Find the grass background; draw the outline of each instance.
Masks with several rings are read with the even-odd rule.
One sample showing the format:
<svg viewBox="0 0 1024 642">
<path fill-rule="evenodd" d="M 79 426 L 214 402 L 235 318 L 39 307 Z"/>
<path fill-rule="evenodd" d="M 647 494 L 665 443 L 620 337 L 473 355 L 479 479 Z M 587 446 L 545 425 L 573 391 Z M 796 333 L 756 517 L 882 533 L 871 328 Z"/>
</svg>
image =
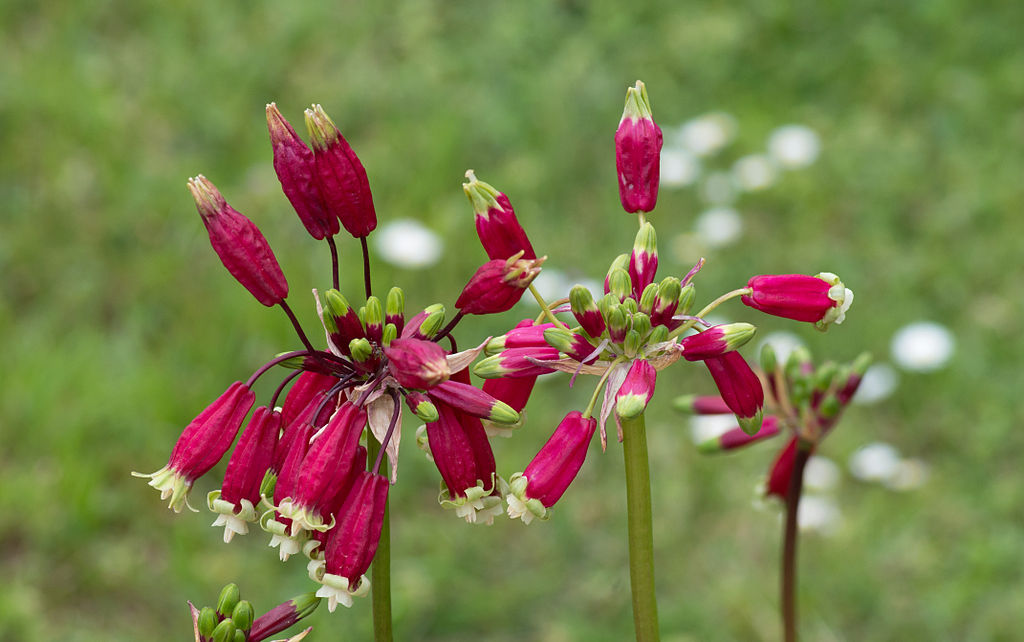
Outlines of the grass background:
<svg viewBox="0 0 1024 642">
<path fill-rule="evenodd" d="M 283 315 L 261 309 L 217 264 L 184 186 L 187 177 L 202 172 L 263 229 L 289 277 L 301 319 L 314 322 L 304 292 L 326 283 L 326 251 L 306 237 L 276 185 L 262 107 L 273 99 L 293 122 L 311 101 L 325 104 L 370 172 L 379 218 L 415 217 L 442 234 L 450 249 L 440 265 L 424 272 L 377 266 L 376 282 L 403 285 L 411 309 L 437 300 L 450 303 L 481 258 L 459 183 L 467 166 L 510 195 L 537 248 L 573 277 L 598 277 L 614 255 L 629 248 L 635 223 L 618 208 L 611 145 L 625 87 L 639 77 L 648 83 L 656 118 L 667 126 L 711 109 L 727 109 L 740 123 L 738 148 L 754 150 L 776 125 L 801 121 L 820 133 L 825 151 L 817 164 L 744 203 L 746 234 L 739 244 L 713 252 L 698 284 L 703 301 L 756 273 L 836 271 L 858 294 L 847 323 L 824 335 L 731 306 L 732 318 L 799 333 L 819 355 L 849 360 L 864 348 L 884 357 L 894 329 L 922 317 L 948 325 L 959 342 L 954 362 L 941 373 L 905 377 L 897 395 L 879 406 L 853 409 L 823 451 L 841 461 L 860 444 L 881 439 L 928 463 L 933 474 L 925 488 L 902 495 L 846 479 L 837 492 L 845 522 L 833 538 L 807 537 L 801 555 L 802 629 L 811 640 L 1002 640 L 1018 638 L 1024 603 L 1024 485 L 1020 471 L 1021 255 L 1024 154 L 1024 53 L 1019 40 L 1020 3 L 916 2 L 524 2 L 284 3 L 268 2 L 3 2 L 0 47 L 0 328 L 5 354 L 0 400 L 0 638 L 7 640 L 189 639 L 186 599 L 211 604 L 224 581 L 236 580 L 259 611 L 311 587 L 298 560 L 281 565 L 260 536 L 222 545 L 207 516 L 172 515 L 130 471 L 159 468 L 180 428 L 228 384 L 295 342 Z M 436 471 L 414 451 L 409 429 L 393 509 L 394 596 L 400 640 L 625 640 L 631 635 L 619 446 L 592 457 L 549 523 L 470 528 L 435 506 Z M 730 459 L 698 459 L 683 421 L 665 407 L 674 393 L 711 388 L 701 368 L 679 368 L 659 381 L 658 408 L 650 413 L 661 622 L 667 640 L 776 640 L 777 517 L 750 509 L 750 492 L 773 454 L 770 447 Z M 520 470 L 560 416 L 587 394 L 558 380 L 541 387 L 521 436 L 495 445 L 501 473 Z M 369 603 L 364 600 L 350 611 L 314 615 L 315 639 L 369 640 Z M 665 192 L 652 218 L 664 240 L 689 229 L 700 205 L 690 192 Z M 514 319 L 466 321 L 459 334 L 465 344 Z M 344 244 L 345 291 L 358 291 L 358 253 L 353 243 Z M 662 252 L 662 274 L 683 273 L 696 257 Z"/>
</svg>

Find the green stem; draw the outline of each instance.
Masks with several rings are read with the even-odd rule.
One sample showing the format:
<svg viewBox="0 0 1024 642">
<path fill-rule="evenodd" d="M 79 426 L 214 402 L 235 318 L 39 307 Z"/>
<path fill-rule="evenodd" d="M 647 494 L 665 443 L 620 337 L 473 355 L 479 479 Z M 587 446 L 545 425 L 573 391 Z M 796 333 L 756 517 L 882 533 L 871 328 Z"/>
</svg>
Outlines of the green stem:
<svg viewBox="0 0 1024 642">
<path fill-rule="evenodd" d="M 631 592 L 636 638 L 637 642 L 658 642 L 659 636 L 654 575 L 652 512 L 648 453 L 644 415 L 635 418 L 622 420 L 627 502 L 628 536 Z"/>
<path fill-rule="evenodd" d="M 668 338 L 671 339 L 679 336 L 694 326 L 697 318 L 702 318 L 718 307 L 721 304 L 733 298 L 751 293 L 750 288 L 744 287 L 725 293 L 710 303 L 694 316 L 695 318 L 686 322 L 668 335 Z"/>
<path fill-rule="evenodd" d="M 390 575 L 390 502 L 388 500 L 385 510 L 379 544 L 371 568 L 371 594 L 374 635 L 374 642 L 393 642 L 393 630 L 391 610 Z M 367 443 L 368 461 L 372 467 L 381 446 L 372 435 L 368 435 Z"/>
<path fill-rule="evenodd" d="M 567 329 L 564 323 L 555 317 L 550 308 L 550 307 L 532 283 L 529 286 L 529 290 L 536 300 L 539 306 L 541 307 L 543 315 L 547 317 L 555 326 L 563 329 Z"/>
</svg>

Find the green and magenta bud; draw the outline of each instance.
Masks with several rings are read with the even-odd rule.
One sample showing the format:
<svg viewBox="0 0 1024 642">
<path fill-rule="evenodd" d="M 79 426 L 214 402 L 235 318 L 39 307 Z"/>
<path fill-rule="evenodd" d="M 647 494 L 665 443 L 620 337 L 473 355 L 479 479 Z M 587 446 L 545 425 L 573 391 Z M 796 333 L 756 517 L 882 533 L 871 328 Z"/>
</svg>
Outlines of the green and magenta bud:
<svg viewBox="0 0 1024 642">
<path fill-rule="evenodd" d="M 595 302 L 591 293 L 585 286 L 576 284 L 570 291 L 570 305 L 574 316 L 588 335 L 593 338 L 601 336 L 605 329 L 604 319 L 598 306 Z"/>
<path fill-rule="evenodd" d="M 522 251 L 524 259 L 535 259 L 536 255 L 526 234 L 516 217 L 508 198 L 489 184 L 478 180 L 472 170 L 468 170 L 465 175 L 469 182 L 463 184 L 463 188 L 474 209 L 476 229 L 482 245 L 490 260 L 504 260 Z"/>
<path fill-rule="evenodd" d="M 609 293 L 613 295 L 621 302 L 626 300 L 631 295 L 632 289 L 632 285 L 629 273 L 624 269 L 616 268 L 610 272 L 607 278 Z"/>
<path fill-rule="evenodd" d="M 409 320 L 400 334 L 401 338 L 429 339 L 436 335 L 443 328 L 445 321 L 445 309 L 443 305 L 438 303 L 429 306 Z"/>
<path fill-rule="evenodd" d="M 598 308 L 606 324 L 612 311 L 620 305 L 620 301 L 614 294 L 606 293 L 597 303 Z"/>
<path fill-rule="evenodd" d="M 188 186 L 207 230 L 211 244 L 222 263 L 237 281 L 242 285 L 262 304 L 269 307 L 280 303 L 288 296 L 288 284 L 277 260 L 264 236 L 252 221 L 231 207 L 213 184 L 202 175 L 189 179 Z"/>
<path fill-rule="evenodd" d="M 668 340 L 669 330 L 666 326 L 662 325 L 653 327 L 647 339 L 647 344 L 657 344 Z"/>
<path fill-rule="evenodd" d="M 607 327 L 610 340 L 614 343 L 621 343 L 625 340 L 626 334 L 629 329 L 629 324 L 630 318 L 628 309 L 624 306 L 619 304 L 612 308 L 606 318 Z"/>
<path fill-rule="evenodd" d="M 658 260 L 656 233 L 654 227 L 649 222 L 645 222 L 640 228 L 635 238 L 633 249 L 629 261 L 628 272 L 632 285 L 633 298 L 640 299 L 643 291 L 648 285 L 652 283 L 657 270 Z"/>
<path fill-rule="evenodd" d="M 675 314 L 679 305 L 679 299 L 682 288 L 679 279 L 672 277 L 666 277 L 657 286 L 656 294 L 651 315 L 652 324 L 657 325 L 668 325 L 672 322 L 672 318 Z"/>
<path fill-rule="evenodd" d="M 589 363 L 596 359 L 597 355 L 592 356 L 595 347 L 581 335 L 564 328 L 550 327 L 545 330 L 543 335 L 548 345 L 582 363 Z"/>
<path fill-rule="evenodd" d="M 759 430 L 753 434 L 748 433 L 739 427 L 731 429 L 719 436 L 708 440 L 698 445 L 698 451 L 707 454 L 729 451 L 755 443 L 774 436 L 780 432 L 779 421 L 777 417 L 770 415 L 765 417 Z"/>
<path fill-rule="evenodd" d="M 610 265 L 604 281 L 604 291 L 607 295 L 610 291 L 610 285 L 609 280 L 612 273 L 617 269 L 626 270 L 628 275 L 629 258 L 629 254 L 620 254 L 614 259 Z"/>
<path fill-rule="evenodd" d="M 774 461 L 764 488 L 764 495 L 769 496 L 775 496 L 786 502 L 795 463 L 795 458 L 798 445 L 798 438 L 794 436 L 789 440 L 784 448 L 779 453 Z"/>
<path fill-rule="evenodd" d="M 336 526 L 330 530 L 325 548 L 323 565 L 314 569 L 314 578 L 323 585 L 315 595 L 327 599 L 329 611 L 333 612 L 339 603 L 347 607 L 352 606 L 352 598 L 365 595 L 369 592 L 369 581 L 364 575 L 377 551 L 387 503 L 389 483 L 386 477 L 365 471 L 360 471 L 352 488 L 336 516 Z"/>
<path fill-rule="evenodd" d="M 814 323 L 816 328 L 825 331 L 832 323 L 841 324 L 854 298 L 853 294 L 834 273 L 822 272 L 815 276 L 794 274 L 786 275 L 763 275 L 752 277 L 747 283 L 750 293 L 740 297 L 743 303 L 768 314 L 799 321 Z"/>
<path fill-rule="evenodd" d="M 519 421 L 519 414 L 505 403 L 498 400 L 472 385 L 455 381 L 449 380 L 432 387 L 426 391 L 428 396 L 434 401 L 443 403 L 472 416 L 487 420 L 499 424 L 513 424 Z"/>
<path fill-rule="evenodd" d="M 338 349 L 344 352 L 348 350 L 349 343 L 354 339 L 365 337 L 365 331 L 358 314 L 352 307 L 344 296 L 338 290 L 332 289 L 325 293 L 326 310 L 324 312 L 324 321 L 332 341 Z"/>
<path fill-rule="evenodd" d="M 250 630 L 253 624 L 255 615 L 253 605 L 247 600 L 240 600 L 234 608 L 231 614 L 231 618 L 239 630 L 246 631 Z"/>
<path fill-rule="evenodd" d="M 652 328 L 652 323 L 650 317 L 645 312 L 636 312 L 631 316 L 632 329 L 636 331 L 642 338 L 648 335 Z"/>
<path fill-rule="evenodd" d="M 214 630 L 219 622 L 219 618 L 216 612 L 212 607 L 206 606 L 200 611 L 196 621 L 198 632 L 205 638 L 210 638 Z"/>
<path fill-rule="evenodd" d="M 397 339 L 383 350 L 389 361 L 388 368 L 395 378 L 404 388 L 419 389 L 426 389 L 448 380 L 451 374 L 444 350 L 435 342 L 419 339 Z"/>
<path fill-rule="evenodd" d="M 369 296 L 365 305 L 365 312 L 362 316 L 367 337 L 370 341 L 380 343 L 383 335 L 384 317 L 384 311 L 378 298 L 374 296 Z"/>
<path fill-rule="evenodd" d="M 353 237 L 363 238 L 376 228 L 377 222 L 372 196 L 365 170 L 360 160 L 320 105 L 315 105 L 305 111 L 305 121 L 310 134 L 315 158 L 316 180 L 327 209 L 340 220 L 341 224 Z"/>
<path fill-rule="evenodd" d="M 851 371 L 850 373 L 837 392 L 837 398 L 842 405 L 846 405 L 852 399 L 872 361 L 872 356 L 866 352 L 859 355 L 851 365 Z"/>
<path fill-rule="evenodd" d="M 396 339 L 398 335 L 398 331 L 396 327 L 393 323 L 387 323 L 384 328 L 383 336 L 380 343 L 385 347 L 390 345 L 392 341 Z"/>
<path fill-rule="evenodd" d="M 616 163 L 621 204 L 626 212 L 650 212 L 656 206 L 660 175 L 660 156 L 663 140 L 661 129 L 653 120 L 650 103 L 644 83 L 638 80 L 635 86 L 627 89 L 624 111 L 615 137 Z"/>
<path fill-rule="evenodd" d="M 406 394 L 406 402 L 411 411 L 422 421 L 426 423 L 434 422 L 438 420 L 438 409 L 423 392 L 412 390 Z"/>
<path fill-rule="evenodd" d="M 179 513 L 187 503 L 188 494 L 194 482 L 216 465 L 231 446 L 255 398 L 254 393 L 243 383 L 235 382 L 216 400 L 195 418 L 184 430 L 172 450 L 168 464 L 153 474 L 132 473 L 138 477 L 150 478 L 149 485 L 161 492 L 161 499 L 169 500 L 169 508 Z"/>
<path fill-rule="evenodd" d="M 216 610 L 218 614 L 228 619 L 240 600 L 240 592 L 237 584 L 229 583 L 223 587 L 221 592 L 218 598 Z"/>
<path fill-rule="evenodd" d="M 737 349 L 748 342 L 756 332 L 755 326 L 747 323 L 730 323 L 711 327 L 699 333 L 682 338 L 679 344 L 682 355 L 688 361 L 702 360 L 719 356 Z"/>
<path fill-rule="evenodd" d="M 319 190 L 316 177 L 315 155 L 299 137 L 293 128 L 283 116 L 274 103 L 266 105 L 267 122 L 273 151 L 273 164 L 284 193 L 310 235 L 319 240 L 337 234 L 340 229 L 338 218 L 328 211 Z"/>
<path fill-rule="evenodd" d="M 622 343 L 624 352 L 626 356 L 632 358 L 636 356 L 643 343 L 640 333 L 636 329 L 631 329 L 626 332 L 626 335 Z"/>
<path fill-rule="evenodd" d="M 688 314 L 695 300 L 695 287 L 692 283 L 688 283 L 680 289 L 678 300 L 675 312 L 676 315 L 684 315 Z"/>
<path fill-rule="evenodd" d="M 212 642 L 235 642 L 235 636 L 238 631 L 233 621 L 229 617 L 226 619 L 221 621 L 215 628 L 211 636 Z"/>
<path fill-rule="evenodd" d="M 526 289 L 541 271 L 541 265 L 547 257 L 524 259 L 521 253 L 504 260 L 500 259 L 489 261 L 479 268 L 464 288 L 456 302 L 456 306 L 464 314 L 489 314 L 507 311 L 519 301 Z"/>
<path fill-rule="evenodd" d="M 549 510 L 561 497 L 577 475 L 585 460 L 589 445 L 597 426 L 597 420 L 591 417 L 583 417 L 579 411 L 572 411 L 562 420 L 549 439 L 522 473 L 517 473 L 510 479 L 510 489 L 506 498 L 508 502 L 508 514 L 512 519 L 520 518 L 528 525 L 534 518 L 547 519 Z"/>
<path fill-rule="evenodd" d="M 472 372 L 483 379 L 492 379 L 504 377 L 532 377 L 553 372 L 553 368 L 536 363 L 536 361 L 553 361 L 559 358 L 558 350 L 547 346 L 535 348 L 517 348 L 505 350 L 499 354 L 484 358 L 475 364 Z"/>
<path fill-rule="evenodd" d="M 636 359 L 632 364 L 621 386 L 616 394 L 616 414 L 623 419 L 634 419 L 643 413 L 654 393 L 657 375 L 655 368 L 648 361 L 641 359 Z"/>
<path fill-rule="evenodd" d="M 213 526 L 224 526 L 224 541 L 229 543 L 235 534 L 248 534 L 248 523 L 257 521 L 259 517 L 257 510 L 261 497 L 260 489 L 264 478 L 273 463 L 281 421 L 280 413 L 263 406 L 256 409 L 238 441 L 228 462 L 224 480 L 220 491 L 212 491 L 208 497 L 208 508 L 218 514 Z"/>
<path fill-rule="evenodd" d="M 405 305 L 404 292 L 397 286 L 391 288 L 387 295 L 385 305 L 385 322 L 395 326 L 397 334 L 401 334 L 404 327 L 404 311 Z"/>
<path fill-rule="evenodd" d="M 532 319 L 521 323 L 505 334 L 490 340 L 485 347 L 485 354 L 495 354 L 507 349 L 526 348 L 534 348 L 548 345 L 545 339 L 545 332 L 554 327 L 554 323 L 534 324 Z"/>
<path fill-rule="evenodd" d="M 732 410 L 721 397 L 715 396 L 683 395 L 673 399 L 673 407 L 677 410 L 690 414 L 705 415 L 709 415 L 732 414 Z"/>
<path fill-rule="evenodd" d="M 359 364 L 367 364 L 373 355 L 373 347 L 369 340 L 365 338 L 357 338 L 351 340 L 347 348 L 350 355 L 353 361 Z"/>
<path fill-rule="evenodd" d="M 650 282 L 643 290 L 638 299 L 638 310 L 648 315 L 653 314 L 657 300 L 658 285 Z"/>
<path fill-rule="evenodd" d="M 711 357 L 703 360 L 714 380 L 721 396 L 727 406 L 736 416 L 740 427 L 750 435 L 757 432 L 761 424 L 764 395 L 760 380 L 738 352 L 732 351 L 717 357 Z"/>
<path fill-rule="evenodd" d="M 777 355 L 774 349 L 770 343 L 765 343 L 762 347 L 760 355 L 760 367 L 765 374 L 771 376 L 775 371 L 778 365 Z"/>
<path fill-rule="evenodd" d="M 261 641 L 292 626 L 313 613 L 322 601 L 314 593 L 310 592 L 295 597 L 274 607 L 255 620 L 249 633 L 249 641 L 254 642 Z"/>
</svg>

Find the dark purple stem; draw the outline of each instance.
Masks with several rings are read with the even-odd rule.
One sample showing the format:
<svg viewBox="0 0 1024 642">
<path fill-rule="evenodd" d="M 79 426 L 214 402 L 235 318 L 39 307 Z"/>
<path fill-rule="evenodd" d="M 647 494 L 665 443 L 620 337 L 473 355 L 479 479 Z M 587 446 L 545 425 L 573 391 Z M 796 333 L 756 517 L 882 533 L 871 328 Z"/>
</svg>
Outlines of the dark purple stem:
<svg viewBox="0 0 1024 642">
<path fill-rule="evenodd" d="M 466 314 L 460 309 L 455 317 L 433 338 L 433 341 L 438 342 L 450 334 L 450 333 Z"/>
<path fill-rule="evenodd" d="M 332 258 L 332 270 L 333 286 L 335 290 L 340 289 L 339 268 L 339 260 L 337 247 L 333 236 L 327 236 L 326 239 L 330 249 Z"/>
<path fill-rule="evenodd" d="M 798 508 L 801 497 L 805 466 L 811 454 L 810 445 L 799 442 L 786 498 L 786 517 L 784 531 L 781 584 L 781 607 L 785 642 L 797 642 L 796 589 L 797 585 L 796 568 L 798 533 Z"/>
<path fill-rule="evenodd" d="M 355 375 L 355 373 L 352 373 L 341 379 L 326 392 L 324 398 L 318 405 L 315 411 L 312 415 L 312 421 L 316 421 L 323 409 L 338 393 L 342 391 Z"/>
<path fill-rule="evenodd" d="M 272 399 L 268 407 L 272 410 L 277 406 L 277 402 L 280 395 L 283 391 L 287 384 L 304 372 L 300 370 L 296 370 L 284 378 L 273 394 Z"/>
<path fill-rule="evenodd" d="M 398 393 L 393 388 L 389 392 L 394 402 L 394 409 L 389 426 L 384 437 L 381 441 L 381 446 L 376 458 L 372 471 L 373 474 L 378 474 L 386 449 L 395 429 L 401 411 L 399 397 Z"/>
<path fill-rule="evenodd" d="M 253 374 L 246 383 L 247 387 L 251 387 L 259 377 L 271 368 L 283 362 L 296 357 L 305 356 L 309 354 L 306 350 L 302 350 L 298 351 L 294 351 L 282 354 L 262 366 L 256 371 Z"/>
<path fill-rule="evenodd" d="M 360 238 L 363 260 L 364 283 L 365 291 L 365 295 L 367 299 L 372 295 L 371 279 L 369 259 L 368 248 L 366 237 L 365 236 Z"/>
<path fill-rule="evenodd" d="M 280 305 L 287 315 L 302 343 L 310 353 L 315 355 L 317 351 L 311 344 L 290 307 L 285 300 L 281 300 Z"/>
</svg>

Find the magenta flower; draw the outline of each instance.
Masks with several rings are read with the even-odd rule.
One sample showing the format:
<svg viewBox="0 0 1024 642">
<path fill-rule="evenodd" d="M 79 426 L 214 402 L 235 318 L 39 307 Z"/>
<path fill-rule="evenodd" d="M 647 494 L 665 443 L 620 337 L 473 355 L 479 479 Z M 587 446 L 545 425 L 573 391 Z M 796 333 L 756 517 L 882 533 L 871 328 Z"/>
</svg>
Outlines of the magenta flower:
<svg viewBox="0 0 1024 642">
<path fill-rule="evenodd" d="M 719 356 L 737 349 L 748 342 L 753 336 L 756 330 L 753 325 L 745 323 L 732 323 L 711 327 L 699 333 L 685 337 L 680 342 L 680 350 L 684 358 L 689 361 L 703 360 Z"/>
<path fill-rule="evenodd" d="M 617 415 L 622 418 L 629 419 L 637 417 L 642 414 L 653 396 L 657 377 L 657 372 L 653 366 L 645 360 L 639 359 L 633 362 L 615 396 L 615 406 Z"/>
<path fill-rule="evenodd" d="M 831 323 L 841 324 L 853 300 L 853 294 L 834 273 L 823 272 L 813 277 L 799 274 L 783 275 L 764 275 L 752 277 L 748 282 L 749 293 L 740 298 L 744 304 L 771 315 L 812 323 L 820 330 L 826 330 Z"/>
<path fill-rule="evenodd" d="M 728 352 L 720 356 L 707 358 L 704 362 L 711 374 L 725 403 L 736 416 L 740 426 L 748 434 L 755 434 L 761 425 L 764 395 L 760 380 L 738 352 Z"/>
<path fill-rule="evenodd" d="M 393 340 L 390 345 L 384 348 L 384 352 L 389 360 L 389 370 L 403 387 L 415 389 L 427 389 L 448 380 L 451 371 L 444 352 L 435 342 L 409 338 Z"/>
<path fill-rule="evenodd" d="M 621 203 L 626 212 L 649 212 L 654 209 L 657 199 L 660 174 L 660 155 L 663 137 L 660 127 L 653 121 L 650 104 L 644 83 L 637 81 L 635 87 L 628 88 L 623 115 L 615 135 L 616 163 Z"/>
<path fill-rule="evenodd" d="M 312 142 L 315 159 L 316 179 L 325 204 L 330 212 L 339 219 L 343 227 L 355 238 L 364 238 L 376 228 L 377 222 L 372 195 L 365 170 L 361 162 L 333 122 L 319 104 L 305 111 L 305 120 Z"/>
<path fill-rule="evenodd" d="M 489 258 L 493 260 L 505 260 L 522 251 L 522 259 L 535 259 L 536 255 L 532 246 L 517 218 L 507 196 L 487 183 L 478 180 L 472 170 L 468 170 L 465 175 L 469 182 L 463 184 L 463 188 L 474 208 L 476 229 L 480 240 Z"/>
<path fill-rule="evenodd" d="M 520 253 L 507 259 L 498 259 L 489 261 L 479 268 L 464 288 L 455 304 L 462 314 L 489 314 L 507 311 L 519 301 L 526 289 L 540 272 L 540 267 L 546 257 L 538 259 L 524 259 Z"/>
</svg>

